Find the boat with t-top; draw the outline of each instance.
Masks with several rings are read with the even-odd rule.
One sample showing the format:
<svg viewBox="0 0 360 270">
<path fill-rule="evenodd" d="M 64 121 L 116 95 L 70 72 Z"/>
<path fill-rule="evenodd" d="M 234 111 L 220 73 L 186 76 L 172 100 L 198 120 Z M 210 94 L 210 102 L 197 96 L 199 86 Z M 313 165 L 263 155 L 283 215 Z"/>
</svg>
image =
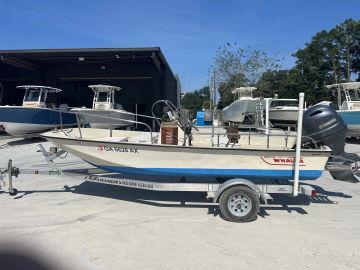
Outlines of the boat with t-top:
<svg viewBox="0 0 360 270">
<path fill-rule="evenodd" d="M 360 136 L 360 92 L 359 94 L 360 86 L 360 82 L 349 82 L 345 83 L 338 83 L 325 86 L 329 89 L 334 89 L 336 93 L 332 93 L 337 97 L 337 108 L 338 106 L 337 112 L 345 122 L 347 126 L 347 134 L 350 136 L 356 136 L 356 137 Z"/>
<path fill-rule="evenodd" d="M 104 85 L 98 84 L 100 85 L 89 85 L 89 88 L 93 90 L 94 93 L 93 104 L 92 108 L 75 108 L 71 110 L 81 116 L 82 119 L 85 124 L 89 124 L 93 128 L 109 128 L 110 125 L 113 128 L 122 128 L 132 126 L 135 115 L 123 109 L 122 105 L 115 103 L 115 93 L 121 90 L 121 88 L 116 86 Z"/>
<path fill-rule="evenodd" d="M 46 102 L 47 100 L 48 94 L 56 94 L 61 92 L 61 89 L 45 86 L 25 85 L 23 86 L 18 86 L 17 89 L 25 90 L 22 106 L 0 106 L 0 124 L 5 132 L 11 135 L 18 136 L 35 133 L 40 133 L 58 127 L 68 127 L 76 125 L 76 118 L 74 114 L 70 113 L 66 104 L 62 104 L 57 108 L 51 106 Z"/>
<path fill-rule="evenodd" d="M 234 95 L 234 102 L 229 105 L 222 110 L 222 118 L 224 122 L 229 122 L 240 123 L 244 121 L 246 116 L 250 117 L 256 113 L 257 107 L 262 110 L 265 105 L 265 100 L 261 98 L 253 98 L 253 91 L 257 89 L 256 87 L 240 87 L 235 89 L 231 91 Z"/>
</svg>

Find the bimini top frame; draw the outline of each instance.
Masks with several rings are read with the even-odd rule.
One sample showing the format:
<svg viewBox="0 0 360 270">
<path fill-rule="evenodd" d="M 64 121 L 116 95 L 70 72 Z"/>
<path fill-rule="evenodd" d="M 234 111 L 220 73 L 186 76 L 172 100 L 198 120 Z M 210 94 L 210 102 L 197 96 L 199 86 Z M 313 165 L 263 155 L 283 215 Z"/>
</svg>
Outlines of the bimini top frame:
<svg viewBox="0 0 360 270">
<path fill-rule="evenodd" d="M 89 85 L 88 87 L 94 91 L 93 108 L 94 109 L 101 109 L 105 110 L 114 109 L 115 97 L 115 93 L 116 91 L 120 91 L 121 89 L 120 87 L 107 85 L 97 84 L 99 85 Z"/>
<path fill-rule="evenodd" d="M 252 92 L 258 88 L 255 87 L 239 87 L 232 90 L 231 93 L 235 95 L 234 97 L 235 99 L 246 98 L 253 98 Z"/>
<path fill-rule="evenodd" d="M 60 89 L 46 86 L 28 85 L 22 85 L 24 86 L 19 86 L 15 87 L 18 89 L 22 89 L 26 90 L 23 100 L 23 107 L 35 107 L 45 108 L 46 106 L 46 102 L 48 93 L 59 93 L 63 90 Z"/>
<path fill-rule="evenodd" d="M 347 111 L 348 110 L 352 111 L 355 110 L 360 110 L 360 97 L 359 93 L 360 87 L 360 82 L 350 82 L 346 83 L 340 83 L 328 85 L 324 86 L 329 89 L 335 88 L 337 91 L 337 97 L 339 110 Z M 342 101 L 342 97 L 341 92 L 343 92 L 345 97 L 345 101 Z M 353 91 L 353 99 L 350 92 L 351 91 Z"/>
</svg>

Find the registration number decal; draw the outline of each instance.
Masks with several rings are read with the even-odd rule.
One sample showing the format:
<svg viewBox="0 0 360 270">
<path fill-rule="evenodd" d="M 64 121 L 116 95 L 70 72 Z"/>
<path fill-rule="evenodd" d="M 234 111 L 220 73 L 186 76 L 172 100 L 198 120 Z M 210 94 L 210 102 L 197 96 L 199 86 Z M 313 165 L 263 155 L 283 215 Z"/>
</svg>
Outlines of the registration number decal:
<svg viewBox="0 0 360 270">
<path fill-rule="evenodd" d="M 133 153 L 139 153 L 138 149 L 136 148 L 132 148 L 116 147 L 100 145 L 98 145 L 98 151 L 115 152 Z"/>
</svg>

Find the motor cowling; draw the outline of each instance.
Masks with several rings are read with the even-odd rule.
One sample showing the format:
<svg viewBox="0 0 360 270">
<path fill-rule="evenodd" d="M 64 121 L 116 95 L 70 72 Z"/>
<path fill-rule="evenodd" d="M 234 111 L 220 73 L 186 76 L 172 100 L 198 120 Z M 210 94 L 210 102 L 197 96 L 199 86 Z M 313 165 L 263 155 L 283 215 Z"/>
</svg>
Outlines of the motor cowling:
<svg viewBox="0 0 360 270">
<path fill-rule="evenodd" d="M 316 105 L 309 108 L 304 112 L 303 119 L 303 138 L 302 142 L 304 146 L 313 145 L 315 140 L 317 145 L 326 145 L 332 150 L 332 154 L 329 159 L 326 167 L 335 180 L 345 181 L 357 183 L 360 179 L 359 170 L 360 169 L 358 165 L 360 158 L 356 153 L 346 153 L 344 149 L 345 147 L 347 126 L 341 118 L 332 107 L 324 105 Z"/>
<path fill-rule="evenodd" d="M 334 155 L 344 153 L 347 126 L 342 119 L 336 112 L 333 108 L 325 105 L 317 105 L 308 108 L 304 113 L 303 118 L 303 135 L 315 141 L 319 145 L 325 145 L 331 148 Z M 309 142 L 306 137 L 302 142 Z"/>
</svg>

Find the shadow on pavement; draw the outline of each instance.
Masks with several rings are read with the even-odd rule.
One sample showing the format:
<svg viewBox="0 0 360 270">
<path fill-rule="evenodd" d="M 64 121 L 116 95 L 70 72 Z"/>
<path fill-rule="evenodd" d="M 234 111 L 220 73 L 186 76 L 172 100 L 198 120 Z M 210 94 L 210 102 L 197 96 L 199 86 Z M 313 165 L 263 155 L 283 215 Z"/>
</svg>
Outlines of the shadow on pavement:
<svg viewBox="0 0 360 270">
<path fill-rule="evenodd" d="M 216 216 L 219 215 L 218 206 L 210 200 L 206 199 L 206 193 L 200 192 L 174 192 L 156 191 L 135 189 L 90 182 L 86 181 L 77 186 L 69 186 L 65 185 L 63 189 L 59 190 L 37 190 L 19 191 L 18 195 L 13 198 L 17 200 L 34 193 L 57 193 L 70 192 L 84 195 L 108 198 L 160 207 L 208 208 L 208 214 Z M 279 210 L 303 215 L 308 213 L 301 206 L 307 206 L 313 203 L 324 204 L 335 204 L 336 202 L 331 200 L 325 196 L 321 196 L 313 198 L 303 195 L 295 197 L 279 194 L 273 194 L 274 201 L 267 205 L 262 205 L 259 212 L 259 216 L 264 218 L 270 215 L 266 210 Z M 335 197 L 348 198 L 352 197 L 340 192 L 333 192 L 327 191 L 317 185 L 311 185 L 318 193 Z M 5 192 L 0 190 L 0 194 Z"/>
<path fill-rule="evenodd" d="M 34 137 L 30 138 L 19 138 L 18 140 L 12 141 L 7 143 L 8 146 L 18 146 L 30 144 L 43 142 L 47 141 L 45 139 L 38 137 Z"/>
<path fill-rule="evenodd" d="M 351 138 L 346 138 L 346 143 L 355 144 L 360 144 L 360 139 L 353 137 Z"/>
</svg>

